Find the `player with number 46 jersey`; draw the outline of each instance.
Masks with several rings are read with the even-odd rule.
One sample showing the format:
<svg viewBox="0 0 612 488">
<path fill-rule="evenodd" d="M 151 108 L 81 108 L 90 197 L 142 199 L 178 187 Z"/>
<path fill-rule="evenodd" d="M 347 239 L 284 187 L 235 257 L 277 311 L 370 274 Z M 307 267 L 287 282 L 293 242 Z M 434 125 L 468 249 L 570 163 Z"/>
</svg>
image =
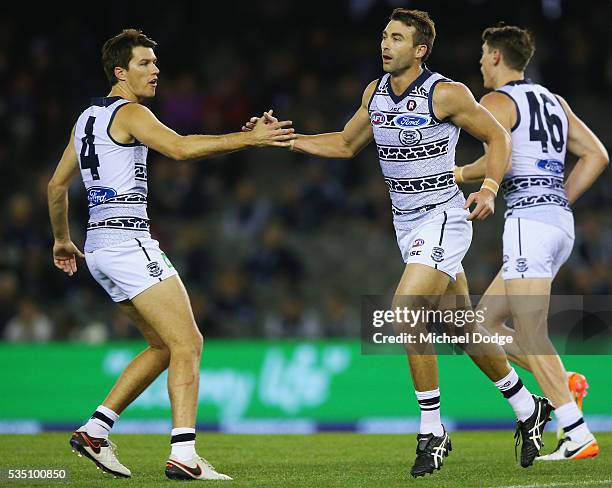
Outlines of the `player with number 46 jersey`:
<svg viewBox="0 0 612 488">
<path fill-rule="evenodd" d="M 480 101 L 512 136 L 512 166 L 504 177 L 501 187 L 508 207 L 503 238 L 503 262 L 501 270 L 488 288 L 479 305 L 480 310 L 486 310 L 487 327 L 491 332 L 515 336 L 515 340 L 505 346 L 508 357 L 515 363 L 533 372 L 544 393 L 555 407 L 555 415 L 565 435 L 551 454 L 537 458 L 544 461 L 585 459 L 597 456 L 600 447 L 587 426 L 576 400 L 581 402 L 586 393 L 586 381 L 582 375 L 573 374 L 570 381 L 558 354 L 548 337 L 547 320 L 552 280 L 571 253 L 574 241 L 574 223 L 570 205 L 590 187 L 608 163 L 608 155 L 600 141 L 572 111 L 567 102 L 544 87 L 525 78 L 524 71 L 535 49 L 533 37 L 528 31 L 514 26 L 499 26 L 486 29 L 483 34 L 482 56 L 480 61 L 485 87 L 493 90 Z M 479 181 L 485 176 L 487 153 L 474 163 L 454 169 L 457 181 Z M 566 151 L 580 158 L 568 178 L 564 180 Z M 504 325 L 508 317 L 513 319 L 514 330 Z"/>
</svg>

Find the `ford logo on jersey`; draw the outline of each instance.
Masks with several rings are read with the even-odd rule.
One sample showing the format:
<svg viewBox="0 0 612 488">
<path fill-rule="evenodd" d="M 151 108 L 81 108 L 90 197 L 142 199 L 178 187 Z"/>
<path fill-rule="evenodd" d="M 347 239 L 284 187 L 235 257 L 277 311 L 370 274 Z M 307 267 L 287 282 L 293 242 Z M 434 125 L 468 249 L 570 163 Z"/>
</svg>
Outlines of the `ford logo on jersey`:
<svg viewBox="0 0 612 488">
<path fill-rule="evenodd" d="M 427 125 L 430 121 L 430 117 L 426 116 L 414 115 L 399 115 L 394 118 L 393 122 L 397 127 L 404 128 L 410 128 L 421 127 Z"/>
<path fill-rule="evenodd" d="M 97 205 L 103 203 L 109 199 L 116 196 L 117 194 L 116 190 L 106 187 L 91 187 L 87 190 L 89 205 Z"/>
<path fill-rule="evenodd" d="M 561 161 L 549 159 L 542 159 L 537 161 L 537 167 L 542 170 L 555 174 L 563 174 L 564 170 L 564 165 Z"/>
</svg>

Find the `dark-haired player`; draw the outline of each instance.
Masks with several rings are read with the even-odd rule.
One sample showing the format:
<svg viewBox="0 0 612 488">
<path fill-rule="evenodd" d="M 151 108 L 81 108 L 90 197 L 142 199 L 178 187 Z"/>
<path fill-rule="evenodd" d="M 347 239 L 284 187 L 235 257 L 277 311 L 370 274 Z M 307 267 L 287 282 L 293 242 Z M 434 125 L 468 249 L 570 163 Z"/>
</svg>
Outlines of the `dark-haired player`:
<svg viewBox="0 0 612 488">
<path fill-rule="evenodd" d="M 525 70 L 535 50 L 534 39 L 528 31 L 519 27 L 502 25 L 488 28 L 483 32 L 482 56 L 480 62 L 485 87 L 493 90 L 480 101 L 512 136 L 512 166 L 501 186 L 508 207 L 503 237 L 503 267 L 488 289 L 479 306 L 486 307 L 489 331 L 516 336 L 516 341 L 506 346 L 507 355 L 512 361 L 533 372 L 544 393 L 555 406 L 555 414 L 565 434 L 552 454 L 538 458 L 542 460 L 562 460 L 591 458 L 599 454 L 599 446 L 584 421 L 582 414 L 568 385 L 568 376 L 557 352 L 548 337 L 547 317 L 552 280 L 571 253 L 574 240 L 574 224 L 571 206 L 594 182 L 608 163 L 608 155 L 602 143 L 572 111 L 566 101 L 543 86 L 525 78 Z M 474 163 L 455 169 L 457 181 L 478 181 L 484 177 L 488 153 Z M 579 158 L 574 169 L 564 182 L 565 157 L 567 150 Z M 514 330 L 503 325 L 509 317 L 513 318 Z"/>
<path fill-rule="evenodd" d="M 217 471 L 195 452 L 195 430 L 201 354 L 203 339 L 195 322 L 187 293 L 174 267 L 150 235 L 147 211 L 147 151 L 149 147 L 175 160 L 203 158 L 257 146 L 288 146 L 294 135 L 289 122 L 259 123 L 250 134 L 242 132 L 224 135 L 197 135 L 181 136 L 161 123 L 141 102 L 155 96 L 159 73 L 154 49 L 157 44 L 138 30 L 129 29 L 108 40 L 102 50 L 103 66 L 111 86 L 110 95 L 93 99 L 90 106 L 81 113 L 70 136 L 70 141 L 48 186 L 49 209 L 54 238 L 53 254 L 55 265 L 70 275 L 77 271 L 76 256 L 84 257 L 94 278 L 140 329 L 149 346 L 129 364 L 105 399 L 86 424 L 73 433 L 70 443 L 75 450 L 92 460 L 98 467 L 116 476 L 129 477 L 132 473 L 118 461 L 113 444 L 107 438 L 120 413 L 133 401 L 167 368 L 172 415 L 171 453 L 166 465 L 166 475 L 173 479 L 232 479 Z M 68 187 L 80 172 L 89 202 L 89 219 L 84 254 L 71 241 L 68 224 Z"/>
<path fill-rule="evenodd" d="M 299 135 L 292 143 L 292 150 L 328 158 L 352 158 L 374 139 L 376 143 L 383 175 L 391 196 L 393 219 L 398 242 L 406 267 L 396 292 L 395 304 L 420 309 L 424 297 L 433 297 L 438 304 L 443 297 L 459 297 L 459 301 L 469 306 L 468 286 L 461 263 L 470 246 L 472 235 L 472 219 L 484 219 L 493 212 L 496 193 L 509 162 L 510 142 L 507 134 L 486 109 L 479 105 L 465 86 L 430 70 L 423 64 L 431 52 L 435 36 L 435 25 L 425 11 L 395 9 L 382 33 L 381 52 L 384 75 L 368 85 L 364 91 L 360 107 L 341 132 L 313 135 Z M 416 477 L 440 468 L 451 447 L 450 439 L 440 420 L 440 393 L 438 381 L 437 359 L 432 347 L 408 345 L 407 350 L 411 373 L 421 411 L 420 432 L 417 437 L 417 457 L 410 473 Z M 521 464 L 525 467 L 531 465 L 541 446 L 541 435 L 551 407 L 547 400 L 530 394 L 506 359 L 503 349 L 494 344 L 473 345 L 468 352 L 477 365 L 495 384 L 509 401 L 519 421 L 518 426 L 522 436 Z M 455 182 L 453 174 L 455 148 L 461 127 L 488 145 L 489 156 L 485 181 L 480 191 L 469 196 L 467 202 Z M 473 203 L 477 205 L 471 213 L 466 210 Z"/>
</svg>

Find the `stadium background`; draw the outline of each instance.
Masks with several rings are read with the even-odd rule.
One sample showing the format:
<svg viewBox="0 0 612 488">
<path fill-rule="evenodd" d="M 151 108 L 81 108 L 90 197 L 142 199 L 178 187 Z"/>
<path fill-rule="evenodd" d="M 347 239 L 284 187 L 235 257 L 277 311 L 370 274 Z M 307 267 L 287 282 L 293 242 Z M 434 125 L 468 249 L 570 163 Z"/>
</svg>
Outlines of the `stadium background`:
<svg viewBox="0 0 612 488">
<path fill-rule="evenodd" d="M 145 9 L 128 6 L 92 11 L 41 8 L 35 16 L 27 9 L 7 8 L 0 18 L 0 180 L 5 185 L 0 197 L 0 371 L 5 393 L 0 400 L 0 431 L 28 432 L 74 426 L 90 413 L 127 361 L 143 346 L 134 327 L 120 315 L 80 261 L 79 273 L 70 279 L 51 266 L 52 243 L 46 208 L 46 185 L 66 143 L 73 122 L 90 97 L 108 93 L 99 58 L 102 42 L 125 27 L 139 27 L 159 43 L 160 86 L 151 107 L 161 120 L 182 134 L 235 132 L 252 115 L 272 107 L 304 134 L 339 130 L 357 108 L 364 86 L 381 74 L 379 35 L 395 5 L 429 10 L 439 32 L 428 66 L 468 85 L 477 96 L 484 94 L 478 64 L 482 30 L 500 20 L 532 28 L 538 46 L 527 75 L 562 95 L 610 149 L 608 117 L 612 81 L 611 2 L 583 2 L 546 0 L 515 3 L 480 0 L 448 2 L 380 2 L 364 0 L 321 2 L 266 1 L 236 3 L 222 14 L 207 4 L 165 4 Z M 352 161 L 324 160 L 273 150 L 242 152 L 196 163 L 176 163 L 154 153 L 149 156 L 149 211 L 155 235 L 187 284 L 197 321 L 207 340 L 202 365 L 200 424 L 225 431 L 310 431 L 330 429 L 401 432 L 414 430 L 418 413 L 404 357 L 361 356 L 358 342 L 361 295 L 390 293 L 395 288 L 403 268 L 394 237 L 387 191 L 382 180 L 373 145 Z M 574 253 L 553 284 L 555 294 L 609 295 L 612 284 L 612 177 L 609 169 L 575 206 L 577 240 Z M 443 357 L 440 377 L 447 425 L 462 428 L 511 425 L 511 413 L 501 398 L 465 357 Z M 481 293 L 499 268 L 503 211 L 499 208 L 492 219 L 475 225 L 475 239 L 464 263 L 473 293 Z M 568 367 L 587 373 L 591 387 L 586 412 L 594 430 L 612 429 L 611 356 L 568 356 Z M 169 424 L 169 405 L 162 377 L 123 417 L 117 428 L 166 432 Z M 72 239 L 82 248 L 87 210 L 81 183 L 70 189 Z M 481 151 L 480 144 L 463 133 L 457 152 L 458 164 L 470 163 Z M 478 409 L 468 398 L 479 398 Z"/>
</svg>

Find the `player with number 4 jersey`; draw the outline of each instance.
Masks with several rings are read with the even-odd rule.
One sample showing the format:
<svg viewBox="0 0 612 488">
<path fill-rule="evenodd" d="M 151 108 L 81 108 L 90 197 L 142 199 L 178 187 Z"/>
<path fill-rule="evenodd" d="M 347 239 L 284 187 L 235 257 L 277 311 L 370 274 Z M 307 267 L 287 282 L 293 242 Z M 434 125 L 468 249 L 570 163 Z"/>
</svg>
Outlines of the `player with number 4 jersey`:
<svg viewBox="0 0 612 488">
<path fill-rule="evenodd" d="M 524 71 L 534 51 L 534 40 L 529 32 L 518 27 L 502 26 L 487 28 L 483 34 L 482 56 L 480 62 L 485 87 L 494 90 L 480 100 L 512 136 L 512 166 L 505 176 L 501 186 L 507 205 L 503 242 L 503 261 L 501 269 L 479 304 L 479 309 L 486 310 L 487 328 L 492 332 L 516 337 L 504 347 L 512 361 L 533 373 L 543 391 L 555 407 L 555 414 L 564 435 L 553 453 L 537 458 L 544 461 L 593 458 L 599 454 L 599 445 L 589 430 L 576 400 L 585 396 L 586 379 L 582 391 L 578 392 L 574 380 L 568 386 L 568 376 L 558 354 L 548 337 L 547 319 L 552 280 L 571 253 L 574 240 L 574 225 L 571 206 L 593 183 L 608 163 L 608 155 L 600 141 L 572 111 L 567 102 L 544 87 L 525 78 Z M 488 153 L 472 164 L 454 169 L 457 181 L 474 182 L 483 179 Z M 567 151 L 580 158 L 573 170 L 565 180 L 565 161 Z M 509 317 L 513 318 L 514 330 L 504 325 Z"/>
<path fill-rule="evenodd" d="M 130 362 L 110 392 L 84 425 L 72 434 L 70 444 L 75 452 L 91 460 L 98 468 L 117 477 L 130 477 L 132 472 L 118 461 L 114 444 L 107 438 L 120 413 L 144 391 L 164 370 L 168 368 L 168 388 L 172 411 L 171 453 L 165 467 L 166 477 L 173 479 L 205 479 L 228 480 L 232 478 L 217 471 L 195 452 L 195 432 L 200 366 L 203 338 L 196 324 L 186 291 L 175 269 L 150 234 L 147 212 L 147 147 L 175 160 L 198 159 L 258 146 L 287 147 L 295 137 L 288 121 L 257 125 L 250 133 L 181 136 L 161 123 L 142 102 L 155 96 L 160 71 L 154 51 L 156 43 L 138 30 L 128 29 L 104 43 L 102 61 L 111 89 L 107 97 L 96 97 L 78 118 L 68 144 L 48 187 L 48 203 L 54 238 L 53 254 L 55 266 L 71 276 L 77 271 L 76 257 L 84 257 L 94 278 L 139 328 L 150 346 Z M 71 241 L 68 224 L 68 187 L 80 172 L 86 190 L 90 213 L 84 255 Z"/>
</svg>

